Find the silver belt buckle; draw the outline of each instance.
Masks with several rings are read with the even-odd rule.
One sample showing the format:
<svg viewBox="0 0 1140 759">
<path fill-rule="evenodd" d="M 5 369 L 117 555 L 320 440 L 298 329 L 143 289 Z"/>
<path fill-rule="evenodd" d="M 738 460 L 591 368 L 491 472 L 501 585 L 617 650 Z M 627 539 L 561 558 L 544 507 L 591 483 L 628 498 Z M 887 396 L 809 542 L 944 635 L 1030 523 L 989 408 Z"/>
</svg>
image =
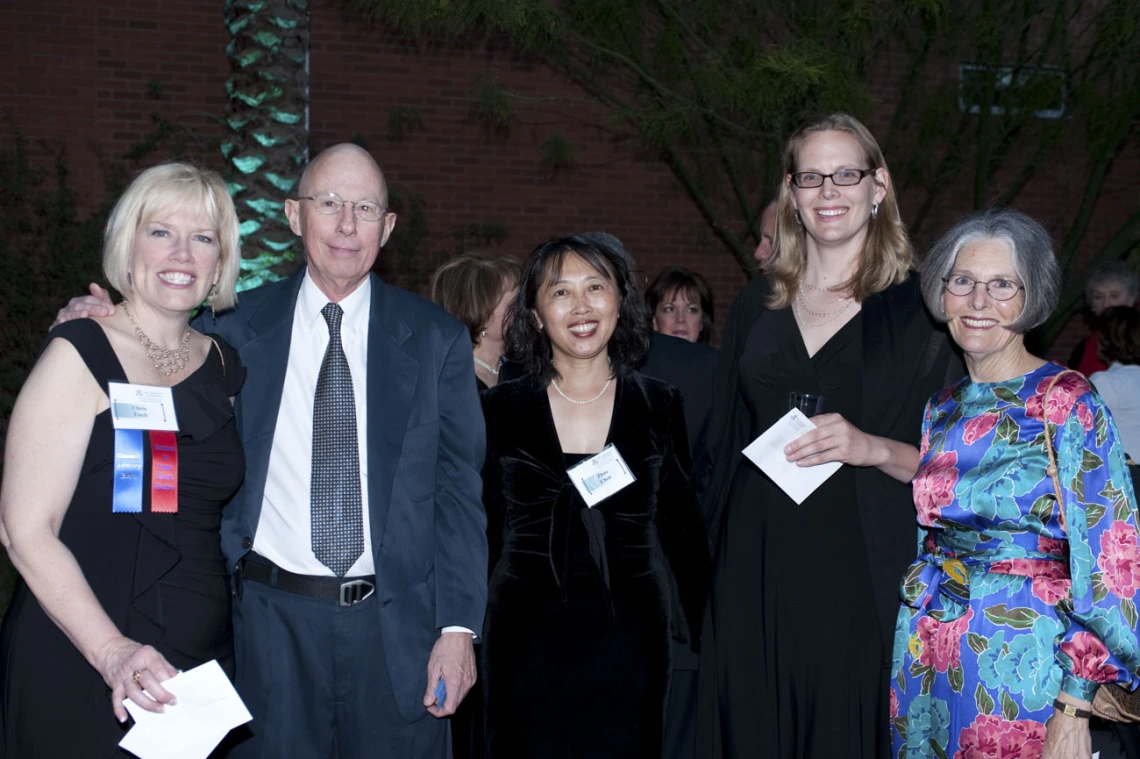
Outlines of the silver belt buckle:
<svg viewBox="0 0 1140 759">
<path fill-rule="evenodd" d="M 366 599 L 374 593 L 375 588 L 374 584 L 366 580 L 360 579 L 344 582 L 340 586 L 340 593 L 339 604 L 345 607 L 349 607 Z"/>
</svg>

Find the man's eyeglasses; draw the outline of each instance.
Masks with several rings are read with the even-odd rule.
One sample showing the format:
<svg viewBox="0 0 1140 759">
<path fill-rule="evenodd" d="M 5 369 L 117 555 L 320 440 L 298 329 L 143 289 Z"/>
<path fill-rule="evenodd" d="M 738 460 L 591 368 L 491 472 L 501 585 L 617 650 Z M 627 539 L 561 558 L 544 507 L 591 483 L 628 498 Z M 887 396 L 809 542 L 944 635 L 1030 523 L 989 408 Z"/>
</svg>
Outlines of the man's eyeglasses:
<svg viewBox="0 0 1140 759">
<path fill-rule="evenodd" d="M 1007 301 L 1015 297 L 1019 291 L 1024 290 L 1024 286 L 1008 279 L 996 279 L 986 282 L 980 282 L 966 275 L 955 275 L 942 278 L 945 289 L 952 294 L 961 297 L 972 295 L 978 284 L 983 284 L 988 294 L 994 299 L 1000 301 Z"/>
<path fill-rule="evenodd" d="M 301 196 L 297 200 L 309 200 L 313 202 L 315 210 L 324 215 L 336 215 L 340 213 L 346 203 L 351 204 L 356 217 L 365 221 L 379 221 L 388 211 L 377 202 L 369 200 L 353 201 L 345 201 L 333 192 L 312 196 Z"/>
<path fill-rule="evenodd" d="M 875 173 L 876 169 L 845 169 L 829 174 L 823 174 L 816 172 L 800 172 L 792 174 L 792 180 L 796 187 L 803 189 L 821 187 L 826 179 L 830 178 L 835 186 L 851 186 L 859 184 L 865 176 Z"/>
</svg>

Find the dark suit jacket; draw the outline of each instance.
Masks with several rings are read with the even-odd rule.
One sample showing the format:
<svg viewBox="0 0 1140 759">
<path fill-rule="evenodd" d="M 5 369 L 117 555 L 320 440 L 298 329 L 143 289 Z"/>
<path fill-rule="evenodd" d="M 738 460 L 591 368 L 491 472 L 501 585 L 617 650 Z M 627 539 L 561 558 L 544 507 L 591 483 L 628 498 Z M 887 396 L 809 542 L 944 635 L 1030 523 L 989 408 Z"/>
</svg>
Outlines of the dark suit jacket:
<svg viewBox="0 0 1140 759">
<path fill-rule="evenodd" d="M 912 272 L 907 281 L 867 298 L 862 304 L 864 360 L 863 415 L 865 432 L 919 446 L 924 405 L 939 389 L 960 379 L 966 373 L 944 328 L 931 318 L 922 301 L 917 273 Z M 766 277 L 753 280 L 733 303 L 721 350 L 706 441 L 698 468 L 698 483 L 715 556 L 731 482 L 742 459 L 742 450 L 751 441 L 750 416 L 739 393 L 739 360 L 752 327 L 765 309 L 769 289 Z M 896 481 L 873 467 L 855 469 L 856 495 L 879 617 L 885 661 L 889 661 L 899 603 L 897 586 L 907 565 L 914 559 L 917 547 L 917 521 L 910 484 Z"/>
<path fill-rule="evenodd" d="M 718 351 L 707 343 L 694 342 L 653 331 L 650 346 L 638 370 L 647 376 L 662 380 L 679 391 L 683 400 L 686 423 L 691 450 L 695 455 L 699 449 L 697 442 L 703 433 L 712 401 L 713 378 L 718 360 Z"/>
<path fill-rule="evenodd" d="M 480 475 L 485 446 L 485 430 L 472 373 L 470 339 L 464 327 L 427 300 L 384 283 L 373 274 L 367 362 L 367 481 L 378 613 L 388 670 L 400 712 L 409 721 L 423 717 L 422 697 L 426 689 L 426 664 L 442 627 L 453 625 L 481 631 L 486 602 L 487 548 Z M 205 314 L 195 328 L 222 335 L 239 353 L 249 375 L 234 407 L 247 458 L 246 481 L 223 515 L 222 547 L 230 570 L 250 550 L 260 514 L 288 358 L 295 305 L 305 269 L 287 279 L 241 294 L 239 307 L 216 317 Z"/>
</svg>

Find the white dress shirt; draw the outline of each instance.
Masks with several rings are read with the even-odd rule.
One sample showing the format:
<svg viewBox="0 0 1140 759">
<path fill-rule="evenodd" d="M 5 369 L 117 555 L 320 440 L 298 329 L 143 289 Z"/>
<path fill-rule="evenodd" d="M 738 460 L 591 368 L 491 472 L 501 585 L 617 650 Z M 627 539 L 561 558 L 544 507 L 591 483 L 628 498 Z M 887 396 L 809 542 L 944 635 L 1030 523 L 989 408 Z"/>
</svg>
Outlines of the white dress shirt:
<svg viewBox="0 0 1140 759">
<path fill-rule="evenodd" d="M 333 576 L 333 572 L 316 558 L 312 552 L 310 499 L 314 398 L 319 372 L 329 340 L 328 326 L 320 311 L 330 302 L 306 272 L 296 301 L 288 360 L 281 401 L 273 439 L 262 506 L 252 549 L 288 572 L 306 575 Z M 346 574 L 346 578 L 375 574 L 371 542 L 367 458 L 367 396 L 366 375 L 368 334 L 372 287 L 367 277 L 360 286 L 339 303 L 342 309 L 341 340 L 352 377 L 360 464 L 364 551 Z"/>
<path fill-rule="evenodd" d="M 1113 363 L 1108 370 L 1094 373 L 1089 378 L 1108 407 L 1117 426 L 1125 452 L 1135 460 L 1140 458 L 1140 365 L 1129 365 Z"/>
<path fill-rule="evenodd" d="M 317 380 L 329 339 L 328 325 L 320 311 L 330 302 L 306 271 L 295 307 L 289 354 L 281 401 L 270 456 L 263 502 L 252 549 L 284 570 L 298 574 L 316 576 L 334 576 L 332 571 L 318 560 L 312 552 L 310 487 L 311 481 L 313 411 Z M 353 380 L 360 465 L 364 551 L 345 575 L 345 579 L 375 574 L 370 529 L 367 456 L 367 392 L 366 375 L 368 334 L 372 292 L 371 279 L 365 279 L 361 286 L 338 303 L 342 307 L 341 340 Z M 476 633 L 464 627 L 446 626 L 440 632 Z"/>
</svg>

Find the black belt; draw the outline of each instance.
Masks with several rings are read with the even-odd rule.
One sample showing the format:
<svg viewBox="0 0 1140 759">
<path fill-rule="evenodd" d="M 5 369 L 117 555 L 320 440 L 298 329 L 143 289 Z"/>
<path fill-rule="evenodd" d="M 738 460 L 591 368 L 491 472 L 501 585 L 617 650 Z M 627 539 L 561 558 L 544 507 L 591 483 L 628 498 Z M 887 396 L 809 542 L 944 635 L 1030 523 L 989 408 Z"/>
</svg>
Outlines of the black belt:
<svg viewBox="0 0 1140 759">
<path fill-rule="evenodd" d="M 375 575 L 344 579 L 333 577 L 299 575 L 283 569 L 256 554 L 250 554 L 242 563 L 241 575 L 243 579 L 276 588 L 287 592 L 323 600 L 336 600 L 342 606 L 352 606 L 370 597 L 375 592 Z"/>
</svg>

